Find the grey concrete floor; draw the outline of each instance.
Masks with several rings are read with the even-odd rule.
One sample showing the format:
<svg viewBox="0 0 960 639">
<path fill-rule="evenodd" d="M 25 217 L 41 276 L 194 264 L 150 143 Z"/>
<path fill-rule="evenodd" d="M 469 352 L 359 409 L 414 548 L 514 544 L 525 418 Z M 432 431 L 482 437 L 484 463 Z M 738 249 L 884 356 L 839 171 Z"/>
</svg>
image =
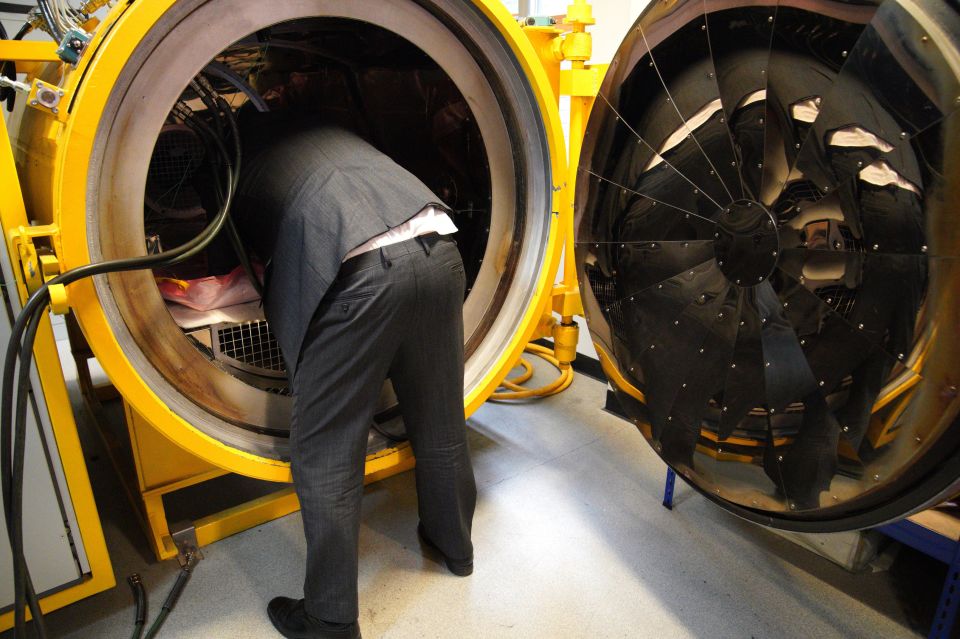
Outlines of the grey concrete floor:
<svg viewBox="0 0 960 639">
<path fill-rule="evenodd" d="M 412 472 L 369 486 L 364 499 L 360 571 L 361 625 L 364 637 L 546 637 L 913 637 L 925 634 L 945 571 L 939 564 L 905 548 L 888 571 L 852 574 L 791 543 L 720 510 L 679 482 L 675 510 L 660 506 L 665 467 L 631 425 L 601 410 L 606 386 L 580 374 L 567 392 L 550 399 L 522 404 L 485 404 L 469 422 L 479 496 L 474 528 L 476 571 L 470 578 L 456 578 L 424 556 L 416 536 L 416 499 Z M 277 637 L 264 613 L 267 600 L 276 595 L 300 596 L 305 547 L 298 513 L 210 545 L 160 637 Z M 175 561 L 159 563 L 151 555 L 107 459 L 88 436 L 88 459 L 119 586 L 47 616 L 56 637 L 128 637 L 133 621 L 132 599 L 123 579 L 138 571 L 147 585 L 153 616 L 177 574 Z M 552 372 L 543 365 L 536 378 L 546 380 Z"/>
</svg>

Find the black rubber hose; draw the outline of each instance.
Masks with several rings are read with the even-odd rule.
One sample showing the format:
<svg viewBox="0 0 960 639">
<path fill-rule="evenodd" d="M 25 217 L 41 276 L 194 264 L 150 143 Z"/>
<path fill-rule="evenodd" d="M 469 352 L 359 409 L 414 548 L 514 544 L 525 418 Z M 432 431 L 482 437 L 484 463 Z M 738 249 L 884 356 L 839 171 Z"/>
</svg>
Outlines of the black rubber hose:
<svg viewBox="0 0 960 639">
<path fill-rule="evenodd" d="M 151 625 L 144 638 L 145 639 L 153 639 L 159 631 L 176 604 L 182 592 L 192 573 L 190 559 L 188 556 L 187 564 L 183 566 L 174 584 L 171 588 L 157 617 Z"/>
<path fill-rule="evenodd" d="M 25 435 L 26 415 L 25 392 L 18 394 L 17 423 L 13 424 L 14 375 L 19 357 L 21 369 L 21 380 L 25 379 L 28 388 L 33 345 L 37 326 L 50 300 L 50 287 L 57 284 L 67 285 L 84 278 L 106 273 L 139 270 L 177 264 L 202 251 L 221 230 L 227 221 L 236 186 L 236 180 L 229 155 L 221 140 L 216 142 L 226 164 L 227 189 L 224 204 L 216 217 L 199 235 L 175 249 L 158 254 L 113 260 L 81 266 L 61 274 L 41 286 L 27 301 L 13 326 L 5 357 L 0 396 L 0 476 L 4 498 L 4 508 L 7 519 L 15 572 L 15 620 L 25 617 L 23 600 L 28 599 L 38 632 L 46 636 L 42 615 L 31 588 L 25 587 L 31 582 L 22 551 L 22 490 L 25 437 L 13 438 L 14 433 Z M 17 625 L 18 636 L 25 637 L 25 622 Z M 21 399 L 24 403 L 21 412 Z"/>
<path fill-rule="evenodd" d="M 0 89 L 0 104 L 6 103 L 8 112 L 12 112 L 15 104 L 16 90 L 10 87 Z M 16 64 L 12 61 L 7 61 L 0 64 L 0 75 L 4 75 L 15 81 L 17 76 Z M 9 39 L 8 33 L 0 22 L 0 39 L 5 40 Z M 19 39 L 22 37 L 19 32 L 15 38 Z M 27 22 L 25 26 L 30 26 Z"/>
<path fill-rule="evenodd" d="M 140 575 L 135 572 L 126 578 L 131 589 L 135 603 L 135 624 L 131 639 L 140 639 L 142 635 L 146 621 L 146 595 Z"/>
<path fill-rule="evenodd" d="M 59 26 L 57 21 L 54 18 L 53 11 L 50 6 L 48 0 L 37 0 L 38 6 L 43 17 L 48 26 L 55 41 L 59 44 L 63 39 L 65 34 Z"/>
<path fill-rule="evenodd" d="M 13 449 L 13 463 L 10 501 L 11 505 L 11 512 L 7 523 L 13 560 L 15 607 L 15 627 L 24 637 L 26 628 L 25 610 L 28 605 L 31 613 L 39 621 L 35 626 L 39 637 L 47 637 L 46 630 L 35 591 L 27 585 L 31 580 L 26 564 L 23 545 L 23 483 L 26 436 L 26 415 L 29 402 L 31 365 L 21 365 L 18 375 L 16 415 Z M 38 312 L 31 319 L 26 331 L 24 343 L 20 354 L 23 359 L 25 349 L 33 343 L 43 314 Z"/>
</svg>

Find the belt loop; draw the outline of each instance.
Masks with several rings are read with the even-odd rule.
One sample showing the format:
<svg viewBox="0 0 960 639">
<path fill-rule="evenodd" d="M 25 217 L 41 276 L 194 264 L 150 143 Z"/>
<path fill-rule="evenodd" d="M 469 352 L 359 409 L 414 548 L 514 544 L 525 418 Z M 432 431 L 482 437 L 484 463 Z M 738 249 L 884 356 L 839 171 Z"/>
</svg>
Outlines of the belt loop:
<svg viewBox="0 0 960 639">
<path fill-rule="evenodd" d="M 428 257 L 431 253 L 431 249 L 429 245 L 426 240 L 426 236 L 417 236 L 416 239 L 423 249 Z"/>
</svg>

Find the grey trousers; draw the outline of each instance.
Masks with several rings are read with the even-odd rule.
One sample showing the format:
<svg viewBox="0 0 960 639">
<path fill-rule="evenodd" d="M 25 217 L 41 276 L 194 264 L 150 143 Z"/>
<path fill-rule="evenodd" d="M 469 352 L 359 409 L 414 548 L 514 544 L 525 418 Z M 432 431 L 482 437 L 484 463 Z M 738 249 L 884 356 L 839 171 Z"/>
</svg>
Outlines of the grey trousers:
<svg viewBox="0 0 960 639">
<path fill-rule="evenodd" d="M 359 257 L 347 263 L 317 309 L 304 341 L 293 385 L 294 410 L 291 431 L 291 459 L 295 488 L 300 501 L 307 546 L 307 560 L 304 593 L 306 610 L 315 617 L 331 622 L 350 623 L 358 618 L 358 542 L 367 438 L 384 378 L 392 378 L 415 457 L 419 517 L 427 534 L 448 558 L 472 559 L 471 525 L 476 501 L 476 488 L 466 437 L 463 398 L 463 332 L 462 309 L 465 281 L 461 258 L 453 240 L 433 235 L 389 246 Z"/>
</svg>

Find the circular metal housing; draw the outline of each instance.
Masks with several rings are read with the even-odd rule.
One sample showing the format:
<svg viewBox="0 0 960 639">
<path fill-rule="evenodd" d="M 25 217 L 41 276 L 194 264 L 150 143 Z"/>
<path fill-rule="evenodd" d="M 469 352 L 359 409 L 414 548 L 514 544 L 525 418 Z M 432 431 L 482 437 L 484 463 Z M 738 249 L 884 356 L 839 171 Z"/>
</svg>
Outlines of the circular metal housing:
<svg viewBox="0 0 960 639">
<path fill-rule="evenodd" d="M 563 142 L 549 81 L 528 41 L 499 3 L 395 0 L 373 3 L 295 0 L 278 5 L 214 0 L 184 0 L 119 5 L 99 30 L 78 70 L 67 80 L 75 96 L 70 115 L 53 157 L 44 157 L 27 176 L 35 211 L 57 211 L 66 266 L 144 253 L 144 192 L 153 148 L 169 111 L 192 78 L 222 51 L 239 40 L 273 25 L 314 18 L 362 22 L 390 31 L 436 61 L 468 103 L 481 134 L 489 164 L 491 201 L 490 238 L 465 311 L 468 357 L 465 384 L 465 406 L 469 414 L 492 392 L 535 329 L 559 260 L 554 211 L 556 196 L 552 175 L 563 175 Z M 271 480 L 289 480 L 287 441 L 273 427 L 285 421 L 283 402 L 213 365 L 186 337 L 167 312 L 150 272 L 117 274 L 71 286 L 71 303 L 96 356 L 129 404 L 170 439 L 204 459 L 235 472 Z M 42 122 L 27 114 L 21 125 L 21 137 L 40 134 Z"/>
<path fill-rule="evenodd" d="M 704 495 L 741 516 L 767 525 L 796 530 L 827 531 L 871 526 L 896 518 L 950 495 L 960 474 L 960 428 L 955 370 L 958 353 L 957 265 L 960 247 L 954 212 L 960 200 L 957 139 L 960 128 L 960 18 L 940 1 L 863 3 L 785 0 L 778 3 L 692 2 L 650 5 L 634 25 L 615 58 L 591 114 L 580 163 L 576 197 L 577 257 L 586 314 L 601 360 L 626 411 L 663 459 Z"/>
</svg>

